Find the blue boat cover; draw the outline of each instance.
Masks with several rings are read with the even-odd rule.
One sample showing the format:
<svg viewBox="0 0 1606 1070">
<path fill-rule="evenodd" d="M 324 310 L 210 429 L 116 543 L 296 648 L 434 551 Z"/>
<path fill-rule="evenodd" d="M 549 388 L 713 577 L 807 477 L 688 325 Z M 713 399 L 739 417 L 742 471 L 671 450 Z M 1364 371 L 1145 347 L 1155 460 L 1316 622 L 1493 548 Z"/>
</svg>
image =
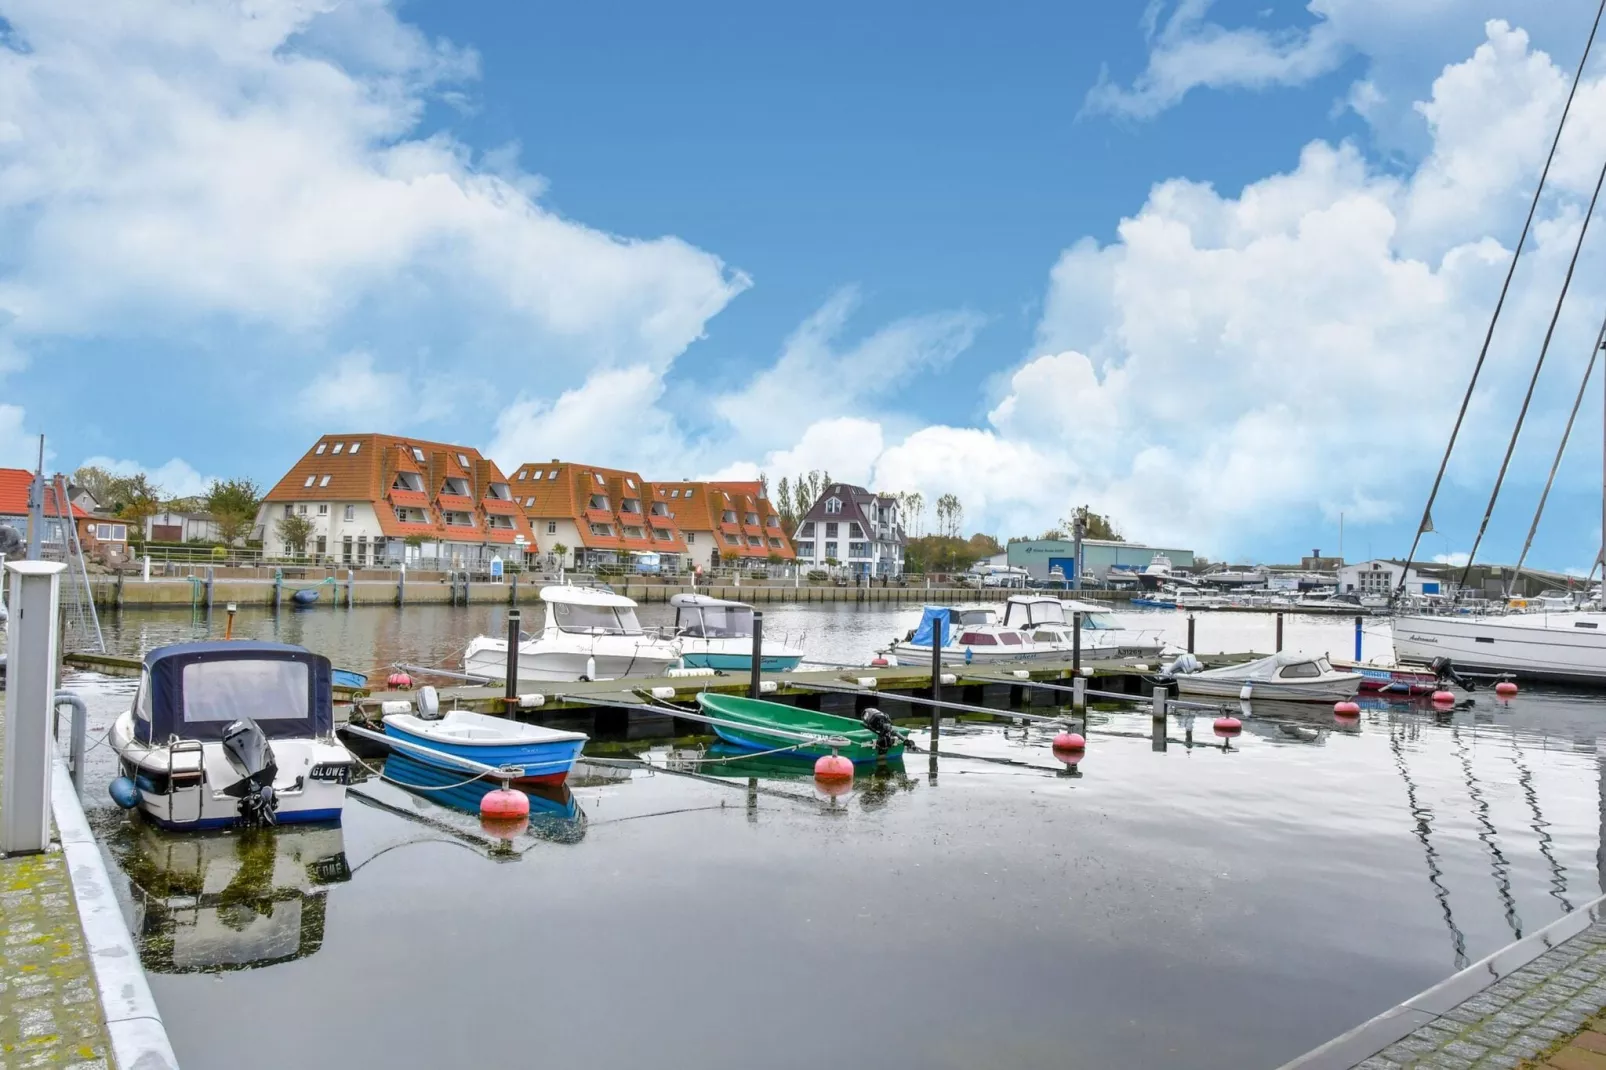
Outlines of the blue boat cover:
<svg viewBox="0 0 1606 1070">
<path fill-rule="evenodd" d="M 146 653 L 140 688 L 135 700 L 135 738 L 142 742 L 161 744 L 173 737 L 215 742 L 232 721 L 249 717 L 256 721 L 268 738 L 304 738 L 333 733 L 330 660 L 298 646 L 256 641 L 209 641 L 165 646 Z"/>
<path fill-rule="evenodd" d="M 923 646 L 931 646 L 934 632 L 939 636 L 938 646 L 945 646 L 949 645 L 951 624 L 950 611 L 947 607 L 934 607 L 928 606 L 924 608 L 922 619 L 909 641 L 912 645 Z"/>
</svg>

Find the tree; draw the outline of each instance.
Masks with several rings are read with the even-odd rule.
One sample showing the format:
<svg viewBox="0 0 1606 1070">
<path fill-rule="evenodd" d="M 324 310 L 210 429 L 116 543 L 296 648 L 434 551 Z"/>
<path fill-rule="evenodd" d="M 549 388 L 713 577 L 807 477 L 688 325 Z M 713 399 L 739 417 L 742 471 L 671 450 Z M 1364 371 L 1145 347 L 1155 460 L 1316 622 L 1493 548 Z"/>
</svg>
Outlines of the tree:
<svg viewBox="0 0 1606 1070">
<path fill-rule="evenodd" d="M 153 483 L 143 472 L 128 476 L 114 478 L 108 488 L 108 499 L 100 499 L 103 508 L 109 508 L 120 518 L 125 520 L 142 535 L 145 520 L 161 509 L 161 488 Z"/>
<path fill-rule="evenodd" d="M 760 497 L 764 499 L 769 499 L 769 484 L 767 475 L 761 472 L 759 476 Z"/>
<path fill-rule="evenodd" d="M 311 520 L 305 516 L 295 513 L 290 513 L 280 518 L 276 524 L 276 533 L 283 544 L 298 555 L 304 553 L 307 540 L 312 534 L 314 526 Z"/>
<path fill-rule="evenodd" d="M 117 477 L 105 469 L 97 466 L 81 466 L 73 472 L 70 481 L 73 485 L 81 487 L 89 493 L 103 509 L 109 509 L 113 506 L 110 500 L 112 485 Z"/>
<path fill-rule="evenodd" d="M 904 497 L 904 504 L 905 526 L 909 535 L 913 537 L 918 537 L 923 534 L 925 498 L 920 491 L 909 492 Z"/>
<path fill-rule="evenodd" d="M 254 523 L 261 501 L 261 489 L 250 479 L 224 481 L 213 480 L 202 502 L 205 511 L 212 515 L 223 541 L 232 545 L 247 534 Z"/>
<path fill-rule="evenodd" d="M 936 504 L 938 526 L 937 535 L 956 539 L 963 524 L 963 507 L 956 495 L 949 493 L 939 497 Z"/>
<path fill-rule="evenodd" d="M 798 518 L 794 508 L 789 479 L 783 476 L 779 485 L 776 506 L 782 520 L 783 526 L 788 533 L 795 530 Z"/>
<path fill-rule="evenodd" d="M 796 517 L 799 521 L 812 509 L 822 489 L 828 484 L 829 476 L 815 469 L 805 475 L 799 475 L 795 480 L 793 486 L 793 497 Z"/>
</svg>

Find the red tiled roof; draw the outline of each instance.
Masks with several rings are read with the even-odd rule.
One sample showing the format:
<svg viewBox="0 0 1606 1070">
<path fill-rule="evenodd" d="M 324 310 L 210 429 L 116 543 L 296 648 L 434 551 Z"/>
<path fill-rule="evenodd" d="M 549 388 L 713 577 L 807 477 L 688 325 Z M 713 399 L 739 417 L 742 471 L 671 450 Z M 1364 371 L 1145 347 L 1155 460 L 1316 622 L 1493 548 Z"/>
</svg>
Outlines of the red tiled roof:
<svg viewBox="0 0 1606 1070">
<path fill-rule="evenodd" d="M 35 473 L 22 469 L 0 468 L 0 515 L 25 516 L 28 512 L 28 491 Z M 58 501 L 54 481 L 47 478 L 44 508 L 46 516 L 61 517 L 63 513 Z M 78 519 L 91 515 L 76 504 L 69 503 L 71 515 Z"/>
</svg>

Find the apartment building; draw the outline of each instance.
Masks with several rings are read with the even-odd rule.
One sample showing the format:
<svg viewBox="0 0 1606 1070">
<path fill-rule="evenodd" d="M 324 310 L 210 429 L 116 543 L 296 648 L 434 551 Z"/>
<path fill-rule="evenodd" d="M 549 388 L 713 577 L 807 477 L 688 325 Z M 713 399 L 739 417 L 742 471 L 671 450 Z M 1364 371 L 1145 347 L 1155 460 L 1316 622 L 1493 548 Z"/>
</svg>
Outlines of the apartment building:
<svg viewBox="0 0 1606 1070">
<path fill-rule="evenodd" d="M 686 539 L 689 566 L 707 569 L 725 566 L 756 568 L 778 563 L 791 563 L 795 557 L 791 541 L 784 532 L 780 517 L 758 481 L 707 482 L 683 481 L 653 483 L 654 500 L 666 504 Z"/>
<path fill-rule="evenodd" d="M 862 487 L 846 484 L 832 484 L 826 488 L 801 520 L 793 537 L 797 558 L 801 565 L 811 568 L 842 567 L 855 575 L 896 577 L 903 573 L 905 540 L 897 498 L 871 492 Z"/>
<path fill-rule="evenodd" d="M 550 555 L 571 567 L 619 566 L 644 571 L 682 571 L 688 547 L 669 505 L 635 472 L 556 460 L 522 464 L 514 471 L 511 487 L 514 500 L 533 531 L 534 544 L 542 555 Z"/>
</svg>

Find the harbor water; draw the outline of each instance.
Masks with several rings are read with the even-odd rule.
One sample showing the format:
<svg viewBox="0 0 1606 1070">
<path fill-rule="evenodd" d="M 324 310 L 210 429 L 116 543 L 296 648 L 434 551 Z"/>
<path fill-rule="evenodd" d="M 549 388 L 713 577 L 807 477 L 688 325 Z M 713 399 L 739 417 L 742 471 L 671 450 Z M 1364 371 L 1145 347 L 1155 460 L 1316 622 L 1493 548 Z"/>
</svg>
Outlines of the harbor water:
<svg viewBox="0 0 1606 1070">
<path fill-rule="evenodd" d="M 104 789 L 115 767 L 104 745 L 91 749 L 87 799 L 180 1059 L 186 1065 L 441 1065 L 510 1060 L 589 1066 L 810 1067 L 847 1058 L 889 1067 L 1049 1066 L 1238 1068 L 1276 1066 L 1601 894 L 1606 797 L 1599 754 L 1606 703 L 1593 695 L 1528 688 L 1507 704 L 1481 692 L 1470 710 L 1369 703 L 1357 725 L 1338 725 L 1328 707 L 1254 703 L 1237 738 L 1217 738 L 1208 715 L 1156 727 L 1145 712 L 1093 711 L 1086 757 L 1073 772 L 1052 758 L 1046 731 L 1016 725 L 945 724 L 936 776 L 922 753 L 832 799 L 786 763 L 704 768 L 704 779 L 587 765 L 509 846 L 486 836 L 476 818 L 371 778 L 348 801 L 342 828 L 205 836 L 164 836 L 112 808 Z M 352 669 L 450 661 L 472 635 L 506 628 L 503 608 L 330 609 L 280 615 L 240 613 L 234 633 L 303 644 Z M 771 606 L 765 629 L 801 635 L 819 660 L 860 663 L 915 622 L 919 609 Z M 222 631 L 222 616 L 128 612 L 108 622 L 108 646 L 121 653 Z M 1276 624 L 1264 615 L 1198 613 L 1198 650 L 1270 651 Z M 1287 618 L 1285 647 L 1352 655 L 1355 625 L 1347 619 Z M 133 682 L 84 675 L 66 681 L 90 699 L 92 741 L 127 704 Z M 1123 618 L 1182 642 L 1186 616 L 1161 611 Z M 639 744 L 660 765 L 688 755 L 694 740 Z M 1367 621 L 1366 656 L 1387 653 L 1386 622 Z"/>
</svg>

